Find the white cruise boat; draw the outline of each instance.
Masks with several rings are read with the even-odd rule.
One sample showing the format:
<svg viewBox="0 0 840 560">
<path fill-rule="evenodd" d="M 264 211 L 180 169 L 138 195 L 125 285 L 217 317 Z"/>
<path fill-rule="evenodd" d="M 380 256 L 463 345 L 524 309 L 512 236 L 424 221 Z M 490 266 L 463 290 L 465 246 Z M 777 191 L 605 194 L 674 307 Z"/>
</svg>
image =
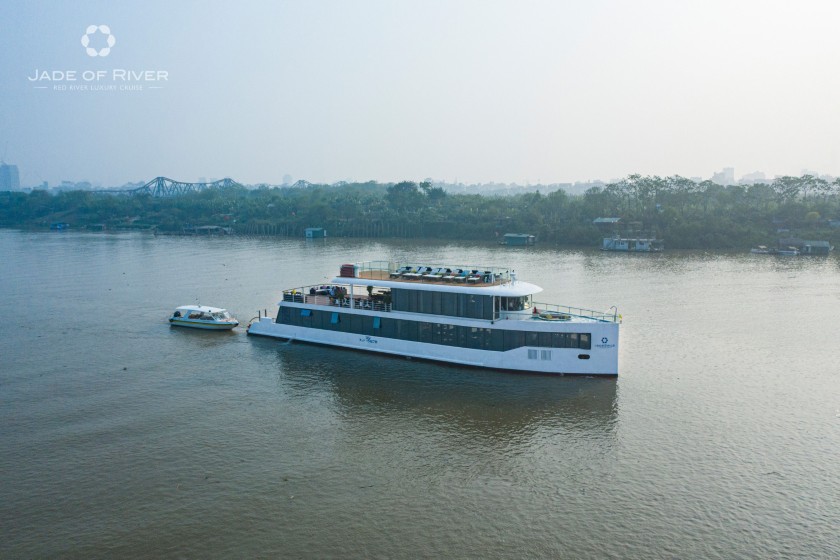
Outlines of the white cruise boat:
<svg viewBox="0 0 840 560">
<path fill-rule="evenodd" d="M 420 266 L 374 261 L 342 266 L 339 275 L 326 284 L 285 289 L 276 317 L 260 317 L 249 325 L 248 334 L 356 349 L 464 365 L 533 373 L 611 376 L 618 375 L 618 344 L 620 317 L 615 310 L 604 312 L 535 302 L 532 297 L 542 291 L 541 287 L 519 280 L 511 270 L 484 267 Z"/>
<path fill-rule="evenodd" d="M 239 325 L 238 320 L 230 315 L 226 309 L 197 305 L 189 305 L 177 307 L 169 319 L 170 325 L 208 330 L 230 330 Z"/>
</svg>

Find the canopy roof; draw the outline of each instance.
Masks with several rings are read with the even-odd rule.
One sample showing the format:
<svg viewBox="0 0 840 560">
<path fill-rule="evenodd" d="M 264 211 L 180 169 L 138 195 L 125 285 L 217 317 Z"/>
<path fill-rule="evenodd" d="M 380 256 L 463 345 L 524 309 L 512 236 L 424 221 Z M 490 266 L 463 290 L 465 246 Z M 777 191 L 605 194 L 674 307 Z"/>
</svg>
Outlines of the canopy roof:
<svg viewBox="0 0 840 560">
<path fill-rule="evenodd" d="M 176 308 L 177 311 L 195 311 L 209 313 L 225 312 L 226 309 L 207 306 L 195 305 L 187 305 Z"/>
<path fill-rule="evenodd" d="M 338 276 L 332 279 L 331 283 L 349 285 L 370 286 L 397 289 L 475 294 L 508 297 L 520 297 L 538 293 L 544 291 L 541 287 L 527 282 L 515 281 L 502 284 L 488 285 L 470 285 L 446 283 L 418 282 L 412 282 L 396 280 L 372 279 L 354 277 L 350 278 Z"/>
</svg>

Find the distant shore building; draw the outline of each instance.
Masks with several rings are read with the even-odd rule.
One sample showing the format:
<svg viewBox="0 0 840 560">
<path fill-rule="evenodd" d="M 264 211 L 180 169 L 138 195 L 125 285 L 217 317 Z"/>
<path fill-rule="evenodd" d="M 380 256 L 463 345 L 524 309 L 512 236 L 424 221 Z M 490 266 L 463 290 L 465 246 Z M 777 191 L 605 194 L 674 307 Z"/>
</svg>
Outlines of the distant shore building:
<svg viewBox="0 0 840 560">
<path fill-rule="evenodd" d="M 327 231 L 323 228 L 305 228 L 305 239 L 318 239 L 327 237 Z"/>
<path fill-rule="evenodd" d="M 10 165 L 3 163 L 0 166 L 0 191 L 11 191 L 20 189 L 19 174 L 18 167 L 15 165 Z"/>
<path fill-rule="evenodd" d="M 746 174 L 737 182 L 742 185 L 753 185 L 757 183 L 763 183 L 767 181 L 766 176 L 763 172 L 759 171 L 754 172 Z"/>
<path fill-rule="evenodd" d="M 521 233 L 508 233 L 504 235 L 502 244 L 510 246 L 527 246 L 534 245 L 537 238 L 533 235 Z"/>
<path fill-rule="evenodd" d="M 205 225 L 201 226 L 183 226 L 181 233 L 183 235 L 229 235 L 233 233 L 231 228 L 212 225 Z"/>
<path fill-rule="evenodd" d="M 718 172 L 713 175 L 711 181 L 719 185 L 726 186 L 735 185 L 735 175 L 734 168 L 730 167 L 725 167 L 722 171 Z"/>
<path fill-rule="evenodd" d="M 608 231 L 616 229 L 620 226 L 621 219 L 617 217 L 597 217 L 592 223 L 601 230 L 608 230 Z"/>
</svg>

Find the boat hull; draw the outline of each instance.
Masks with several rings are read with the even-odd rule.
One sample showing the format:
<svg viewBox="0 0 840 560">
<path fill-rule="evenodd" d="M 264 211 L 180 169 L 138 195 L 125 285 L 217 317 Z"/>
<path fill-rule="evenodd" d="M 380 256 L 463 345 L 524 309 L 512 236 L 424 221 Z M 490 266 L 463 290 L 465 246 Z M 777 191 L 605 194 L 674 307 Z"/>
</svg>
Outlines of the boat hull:
<svg viewBox="0 0 840 560">
<path fill-rule="evenodd" d="M 482 350 L 359 334 L 304 327 L 277 323 L 271 318 L 263 318 L 249 325 L 248 334 L 252 335 L 304 342 L 455 364 L 466 366 L 521 372 L 562 375 L 618 376 L 618 325 L 614 323 L 588 323 L 580 328 L 590 333 L 593 341 L 591 349 L 523 347 L 505 351 Z"/>
<path fill-rule="evenodd" d="M 238 326 L 239 322 L 213 322 L 196 320 L 182 319 L 174 319 L 169 319 L 171 326 L 174 326 L 207 330 L 221 331 L 224 330 L 230 330 Z"/>
</svg>

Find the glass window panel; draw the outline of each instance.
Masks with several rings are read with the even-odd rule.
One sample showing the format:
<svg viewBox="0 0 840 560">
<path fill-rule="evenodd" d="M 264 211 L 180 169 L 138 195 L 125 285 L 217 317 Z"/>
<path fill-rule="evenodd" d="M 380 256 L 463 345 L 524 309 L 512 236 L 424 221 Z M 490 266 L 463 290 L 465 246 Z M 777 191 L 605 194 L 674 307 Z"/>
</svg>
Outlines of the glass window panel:
<svg viewBox="0 0 840 560">
<path fill-rule="evenodd" d="M 525 346 L 539 346 L 539 333 L 533 332 L 526 332 L 525 335 Z"/>
<path fill-rule="evenodd" d="M 585 349 L 591 349 L 591 333 L 581 333 L 579 338 L 580 342 L 580 348 Z"/>
</svg>

